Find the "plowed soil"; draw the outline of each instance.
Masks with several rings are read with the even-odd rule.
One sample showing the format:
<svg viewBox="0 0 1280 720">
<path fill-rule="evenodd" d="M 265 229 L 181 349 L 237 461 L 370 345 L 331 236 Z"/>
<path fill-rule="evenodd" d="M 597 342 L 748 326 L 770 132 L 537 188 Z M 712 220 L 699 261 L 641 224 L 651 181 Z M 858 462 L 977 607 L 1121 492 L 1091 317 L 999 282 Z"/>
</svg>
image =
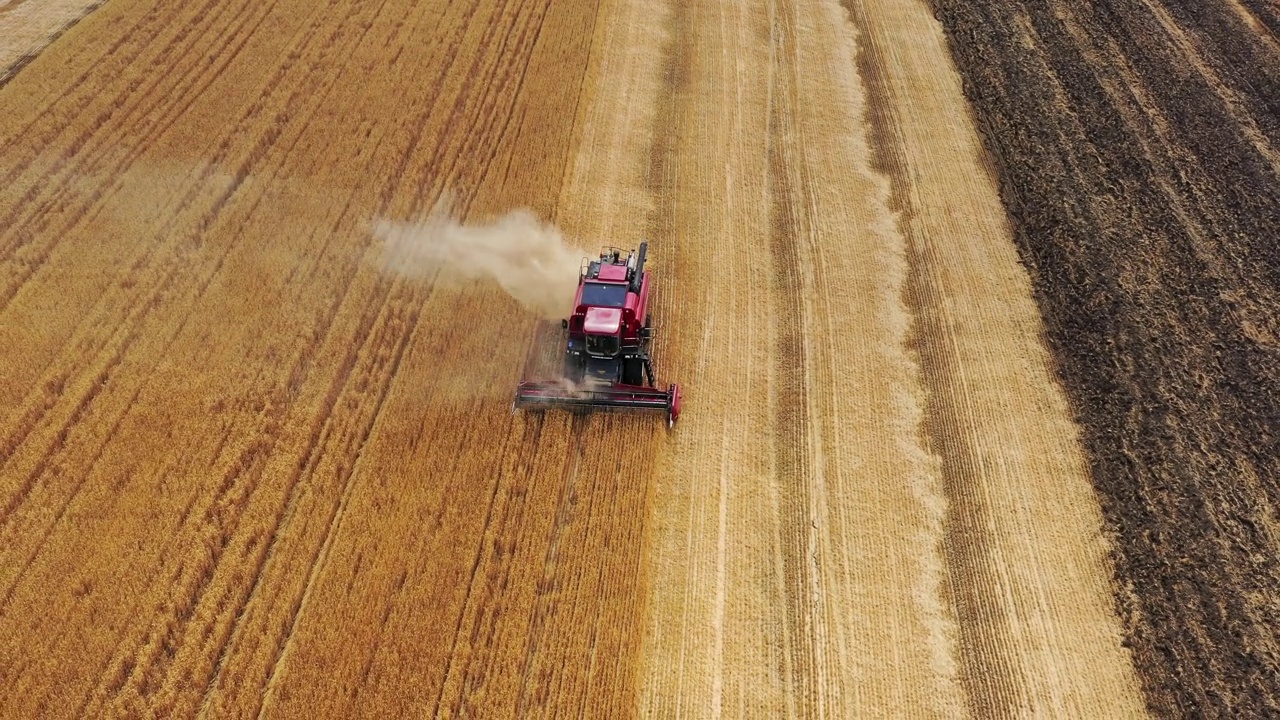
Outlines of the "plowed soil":
<svg viewBox="0 0 1280 720">
<path fill-rule="evenodd" d="M 1280 491 L 1280 248 L 1275 239 L 1280 216 L 1280 10 L 1275 3 L 1243 1 L 963 2 L 936 0 L 972 100 L 1000 163 L 1006 201 L 1017 224 L 1017 244 L 1031 271 L 1050 340 L 1082 427 L 1094 479 L 1116 547 L 1115 560 L 1128 636 L 1153 712 L 1160 717 L 1275 717 L 1280 711 L 1280 578 L 1277 511 Z"/>
<path fill-rule="evenodd" d="M 939 23 L 924 2 L 657 0 L 314 3 L 292 0 L 160 4 L 110 0 L 25 61 L 0 90 L 0 674 L 2 715 L 23 717 L 456 715 L 1143 717 L 1146 707 L 1115 596 L 1133 563 L 1112 567 L 1103 514 L 1035 299 L 999 198 L 997 166 L 984 150 Z M 540 319 L 490 280 L 386 273 L 377 222 L 421 219 L 445 196 L 471 225 L 526 206 L 581 246 L 650 244 L 658 378 L 685 386 L 685 414 L 671 432 L 657 416 L 509 412 L 514 383 L 539 356 Z"/>
</svg>

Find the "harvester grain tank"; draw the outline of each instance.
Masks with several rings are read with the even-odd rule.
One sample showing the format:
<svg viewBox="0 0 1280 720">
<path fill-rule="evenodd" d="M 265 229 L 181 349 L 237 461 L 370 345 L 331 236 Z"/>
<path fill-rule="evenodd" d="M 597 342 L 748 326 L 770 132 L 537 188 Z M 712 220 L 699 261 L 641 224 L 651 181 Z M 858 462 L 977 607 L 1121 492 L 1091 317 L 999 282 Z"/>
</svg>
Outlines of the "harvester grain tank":
<svg viewBox="0 0 1280 720">
<path fill-rule="evenodd" d="M 656 387 L 650 349 L 653 331 L 649 306 L 651 278 L 645 267 L 647 243 L 641 243 L 638 250 L 628 253 L 613 247 L 604 248 L 597 260 L 584 259 L 580 272 L 573 313 L 562 322 L 565 340 L 562 377 L 554 380 L 524 381 L 519 384 L 513 407 L 610 408 L 666 411 L 669 428 L 679 416 L 681 395 L 678 384 L 671 384 L 664 390 Z"/>
</svg>

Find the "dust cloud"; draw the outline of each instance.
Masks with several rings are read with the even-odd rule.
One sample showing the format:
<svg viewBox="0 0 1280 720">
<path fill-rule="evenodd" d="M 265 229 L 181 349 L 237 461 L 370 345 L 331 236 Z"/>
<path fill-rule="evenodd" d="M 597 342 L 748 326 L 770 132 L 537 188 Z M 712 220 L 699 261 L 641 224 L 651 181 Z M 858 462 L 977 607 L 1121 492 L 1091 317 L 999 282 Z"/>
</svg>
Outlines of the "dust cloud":
<svg viewBox="0 0 1280 720">
<path fill-rule="evenodd" d="M 384 272 L 417 278 L 431 278 L 437 282 L 492 280 L 522 305 L 545 319 L 560 319 L 571 313 L 581 260 L 588 253 L 571 245 L 553 224 L 542 222 L 530 210 L 518 209 L 488 222 L 465 224 L 454 218 L 445 199 L 440 202 L 426 218 L 417 221 L 375 220 L 374 233 L 383 242 L 380 263 Z"/>
</svg>

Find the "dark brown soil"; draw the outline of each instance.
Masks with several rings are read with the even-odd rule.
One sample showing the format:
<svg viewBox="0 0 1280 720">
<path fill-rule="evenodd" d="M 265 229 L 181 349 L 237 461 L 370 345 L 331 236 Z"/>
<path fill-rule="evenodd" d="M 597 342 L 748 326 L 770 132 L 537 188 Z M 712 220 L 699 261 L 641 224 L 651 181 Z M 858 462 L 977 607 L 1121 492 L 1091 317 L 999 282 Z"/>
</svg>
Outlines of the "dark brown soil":
<svg viewBox="0 0 1280 720">
<path fill-rule="evenodd" d="M 1098 0 L 934 0 L 986 142 L 1001 170 L 1002 193 L 1046 321 L 1049 340 L 1081 426 L 1109 531 L 1113 535 L 1118 604 L 1152 713 L 1159 717 L 1247 717 L 1280 715 L 1280 521 L 1280 199 L 1280 7 L 1268 0 Z"/>
</svg>

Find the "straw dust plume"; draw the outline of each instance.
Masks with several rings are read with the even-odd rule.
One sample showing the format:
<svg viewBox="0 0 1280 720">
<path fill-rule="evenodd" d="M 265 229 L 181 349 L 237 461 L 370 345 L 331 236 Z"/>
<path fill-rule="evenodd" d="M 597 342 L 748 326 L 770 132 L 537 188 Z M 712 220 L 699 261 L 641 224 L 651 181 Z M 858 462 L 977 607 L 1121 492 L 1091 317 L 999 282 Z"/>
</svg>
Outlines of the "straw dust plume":
<svg viewBox="0 0 1280 720">
<path fill-rule="evenodd" d="M 569 244 L 554 224 L 542 222 L 528 209 L 518 209 L 486 222 L 466 224 L 452 216 L 443 199 L 426 218 L 416 221 L 400 221 L 381 218 L 374 223 L 374 233 L 382 242 L 380 263 L 383 271 L 414 278 L 431 278 L 436 282 L 458 282 L 492 280 L 523 306 L 545 319 L 559 319 L 570 314 L 579 275 L 580 264 L 585 252 Z"/>
</svg>

